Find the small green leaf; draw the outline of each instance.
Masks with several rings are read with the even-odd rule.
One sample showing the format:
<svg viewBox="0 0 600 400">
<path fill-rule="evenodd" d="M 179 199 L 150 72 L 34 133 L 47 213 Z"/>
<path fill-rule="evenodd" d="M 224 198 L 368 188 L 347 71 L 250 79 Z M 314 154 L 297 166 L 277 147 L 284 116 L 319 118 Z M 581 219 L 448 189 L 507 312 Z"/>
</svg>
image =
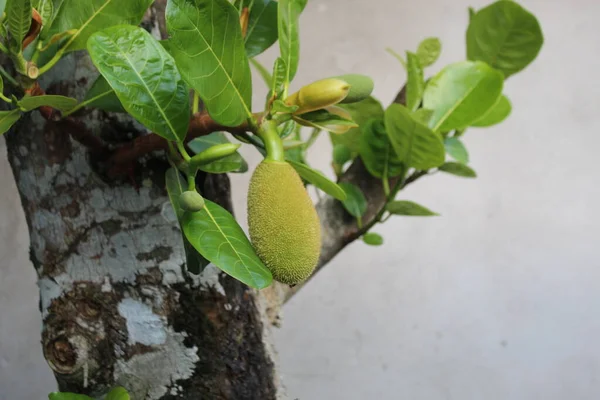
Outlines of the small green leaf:
<svg viewBox="0 0 600 400">
<path fill-rule="evenodd" d="M 187 183 L 177 169 L 171 168 L 166 172 L 165 178 L 168 196 L 179 223 L 181 225 L 184 212 L 179 203 L 179 199 L 182 193 L 187 190 Z M 186 267 L 189 272 L 199 275 L 210 262 L 203 257 L 190 243 L 182 231 L 181 234 L 184 245 L 184 249 L 186 256 Z"/>
<path fill-rule="evenodd" d="M 516 2 L 507 0 L 500 0 L 478 11 L 471 19 L 467 32 L 467 59 L 472 60 L 480 60 L 503 72 L 506 78 L 522 70 L 536 58 L 543 44 L 544 39 L 539 23 L 534 15 L 529 12 Z"/>
<path fill-rule="evenodd" d="M 171 36 L 169 37 L 170 48 L 182 75 L 190 86 L 198 93 L 211 117 L 218 123 L 225 126 L 237 126 L 253 115 L 251 111 L 252 87 L 250 68 L 245 50 L 237 10 L 226 0 L 171 0 L 167 3 L 166 16 L 167 27 Z"/>
<path fill-rule="evenodd" d="M 287 162 L 294 168 L 301 178 L 309 182 L 324 192 L 330 195 L 338 200 L 343 201 L 346 199 L 346 195 L 343 189 L 337 184 L 333 182 L 326 177 L 319 171 L 313 169 L 304 164 L 288 159 Z"/>
<path fill-rule="evenodd" d="M 281 57 L 278 57 L 274 62 L 272 78 L 273 78 L 271 86 L 271 97 L 281 98 L 283 93 L 285 84 L 287 69 L 285 63 Z"/>
<path fill-rule="evenodd" d="M 347 104 L 340 104 L 339 107 L 344 109 L 351 115 L 352 119 L 359 127 L 348 130 L 345 134 L 330 134 L 330 138 L 333 145 L 340 144 L 344 144 L 354 153 L 359 153 L 361 145 L 360 137 L 362 133 L 361 127 L 371 118 L 383 118 L 384 110 L 380 102 L 372 97 L 370 97 L 357 103 Z"/>
<path fill-rule="evenodd" d="M 41 30 L 39 34 L 39 38 L 43 40 L 46 38 L 46 34 L 50 29 L 56 15 L 62 4 L 63 0 L 36 0 L 38 1 L 33 3 L 33 7 L 39 12 L 42 19 L 42 26 Z"/>
<path fill-rule="evenodd" d="M 56 95 L 52 95 L 30 96 L 28 95 L 19 100 L 18 105 L 24 111 L 30 111 L 37 108 L 44 106 L 49 106 L 53 108 L 57 109 L 61 111 L 67 111 L 71 109 L 77 105 L 78 101 L 74 98 Z"/>
<path fill-rule="evenodd" d="M 342 134 L 353 128 L 357 128 L 358 126 L 355 122 L 339 115 L 334 114 L 324 109 L 317 110 L 292 117 L 297 123 L 304 126 L 308 126 L 329 132 L 338 134 Z"/>
<path fill-rule="evenodd" d="M 0 0 L 0 15 L 2 15 L 4 13 L 6 5 L 7 0 Z"/>
<path fill-rule="evenodd" d="M 32 7 L 31 0 L 8 0 L 6 6 L 6 20 L 8 24 L 8 31 L 10 34 L 10 45 L 14 52 L 20 53 L 22 49 L 22 43 L 30 27 L 32 19 Z"/>
<path fill-rule="evenodd" d="M 349 214 L 357 218 L 359 218 L 363 216 L 367 209 L 367 202 L 365 197 L 361 190 L 356 186 L 350 183 L 346 182 L 342 182 L 338 184 L 342 188 L 346 194 L 346 199 L 342 201 L 343 206 Z"/>
<path fill-rule="evenodd" d="M 439 39 L 435 37 L 430 37 L 425 39 L 419 44 L 416 55 L 422 67 L 424 68 L 431 65 L 436 62 L 440 55 L 441 51 L 441 43 Z"/>
<path fill-rule="evenodd" d="M 126 112 L 113 89 L 102 75 L 99 75 L 88 91 L 84 100 L 87 104 L 88 107 L 93 107 L 112 112 Z"/>
<path fill-rule="evenodd" d="M 221 173 L 238 172 L 242 173 L 248 171 L 248 165 L 239 152 L 235 152 L 234 154 L 212 162 L 208 164 L 200 166 L 200 170 L 210 173 Z M 223 132 L 215 132 L 208 135 L 198 137 L 189 142 L 188 145 L 193 152 L 197 154 L 202 152 L 213 146 L 230 143 Z"/>
<path fill-rule="evenodd" d="M 216 266 L 232 277 L 255 289 L 262 289 L 270 285 L 272 281 L 272 275 L 256 254 L 250 242 L 242 229 L 231 214 L 223 208 L 209 200 L 205 200 L 205 208 L 195 213 L 185 212 L 182 219 L 182 223 L 184 234 L 197 251 Z"/>
<path fill-rule="evenodd" d="M 298 67 L 300 47 L 299 40 L 299 17 L 306 4 L 307 0 L 279 0 L 278 17 L 278 35 L 281 58 L 283 59 L 286 68 L 285 79 L 288 83 L 292 81 L 296 74 Z"/>
<path fill-rule="evenodd" d="M 270 72 L 258 61 L 252 58 L 249 61 L 255 68 L 265 83 L 267 87 L 271 87 L 273 78 Z"/>
<path fill-rule="evenodd" d="M 422 108 L 418 109 L 412 113 L 413 118 L 422 124 L 426 126 L 429 126 L 430 121 L 433 115 L 433 110 L 425 109 L 426 108 Z"/>
<path fill-rule="evenodd" d="M 254 57 L 260 54 L 274 44 L 277 39 L 278 33 L 278 19 L 277 10 L 278 12 L 277 2 L 270 0 L 253 0 L 250 12 L 247 31 L 245 38 L 245 47 L 248 57 Z M 246 0 L 245 3 L 250 3 L 250 1 Z"/>
<path fill-rule="evenodd" d="M 380 235 L 376 233 L 372 232 L 368 232 L 362 236 L 362 239 L 365 244 L 373 246 L 379 246 L 383 244 L 383 237 Z"/>
<path fill-rule="evenodd" d="M 418 56 L 411 52 L 406 52 L 407 62 L 407 75 L 406 94 L 406 102 L 407 108 L 411 111 L 416 111 L 421 102 L 425 86 L 423 70 L 419 60 Z"/>
<path fill-rule="evenodd" d="M 371 119 L 362 126 L 363 130 L 361 137 L 360 155 L 362 160 L 370 174 L 377 178 L 382 178 L 385 176 L 389 178 L 400 175 L 404 169 L 403 164 L 396 153 L 385 130 L 385 125 L 382 119 Z"/>
<path fill-rule="evenodd" d="M 292 113 L 296 111 L 299 107 L 300 106 L 294 105 L 288 105 L 283 101 L 278 99 L 273 102 L 272 111 L 274 113 Z"/>
<path fill-rule="evenodd" d="M 21 116 L 21 111 L 18 109 L 14 109 L 9 111 L 0 111 L 0 135 L 5 133 L 18 121 Z"/>
<path fill-rule="evenodd" d="M 49 36 L 54 34 L 76 29 L 76 31 L 68 40 L 64 46 L 67 52 L 85 49 L 88 39 L 93 33 L 106 28 L 117 25 L 138 25 L 153 0 L 88 0 L 84 1 L 78 0 L 64 0 L 49 32 Z"/>
<path fill-rule="evenodd" d="M 291 120 L 284 123 L 278 127 L 278 130 L 281 138 L 284 139 L 291 135 L 294 131 L 297 124 L 293 121 Z"/>
<path fill-rule="evenodd" d="M 423 103 L 423 108 L 430 109 L 434 112 L 429 125 L 434 131 L 446 132 L 451 130 L 465 128 L 483 116 L 496 102 L 501 94 L 503 86 L 503 74 L 480 61 L 464 61 L 449 65 L 432 78 L 425 89 Z"/>
<path fill-rule="evenodd" d="M 142 28 L 126 25 L 109 28 L 93 34 L 88 41 L 88 50 L 93 62 L 114 90 L 121 103 L 128 113 L 153 132 L 168 140 L 182 141 L 187 133 L 190 114 L 188 90 L 178 71 L 174 60 L 158 41 Z"/>
<path fill-rule="evenodd" d="M 349 148 L 343 144 L 338 144 L 333 147 L 333 162 L 338 165 L 343 166 L 344 164 L 352 159 L 352 154 Z"/>
<path fill-rule="evenodd" d="M 494 105 L 488 111 L 485 115 L 470 125 L 476 127 L 487 127 L 498 124 L 506 119 L 511 113 L 512 107 L 510 102 L 506 96 L 502 95 Z"/>
<path fill-rule="evenodd" d="M 385 129 L 392 145 L 398 157 L 399 161 L 404 162 L 410 167 L 422 170 L 433 168 L 443 164 L 445 157 L 445 149 L 440 135 L 435 133 L 424 125 L 415 120 L 407 108 L 399 104 L 391 104 L 385 112 Z"/>
<path fill-rule="evenodd" d="M 476 178 L 476 172 L 465 164 L 453 162 L 447 162 L 439 167 L 439 170 L 450 174 L 462 177 L 469 178 Z"/>
<path fill-rule="evenodd" d="M 469 155 L 467 150 L 462 142 L 457 138 L 453 137 L 449 137 L 444 139 L 444 145 L 447 153 L 453 158 L 459 162 L 465 164 L 469 163 Z"/>
<path fill-rule="evenodd" d="M 94 399 L 88 396 L 79 394 L 64 392 L 53 392 L 48 395 L 49 400 L 94 400 Z"/>
<path fill-rule="evenodd" d="M 104 400 L 130 400 L 130 396 L 126 389 L 122 387 L 115 387 L 108 393 Z"/>
<path fill-rule="evenodd" d="M 435 216 L 440 215 L 412 201 L 407 201 L 400 200 L 396 201 L 393 201 L 387 204 L 386 209 L 388 212 L 394 215 L 413 216 Z"/>
</svg>

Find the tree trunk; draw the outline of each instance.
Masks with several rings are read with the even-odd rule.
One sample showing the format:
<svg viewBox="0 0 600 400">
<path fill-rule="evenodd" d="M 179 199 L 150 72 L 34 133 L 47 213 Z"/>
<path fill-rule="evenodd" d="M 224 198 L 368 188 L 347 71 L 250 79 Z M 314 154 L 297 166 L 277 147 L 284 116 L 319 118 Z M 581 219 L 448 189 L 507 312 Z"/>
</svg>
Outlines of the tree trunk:
<svg viewBox="0 0 600 400">
<path fill-rule="evenodd" d="M 186 274 L 184 267 L 185 259 L 180 232 L 164 189 L 165 163 L 155 158 L 139 164 L 129 180 L 117 181 L 107 178 L 100 155 L 72 139 L 63 122 L 44 121 L 35 111 L 22 120 L 7 136 L 9 158 L 25 211 L 31 239 L 31 259 L 38 273 L 43 323 L 42 342 L 45 356 L 57 379 L 60 390 L 99 396 L 115 385 L 125 386 L 135 399 L 274 399 L 282 396 L 270 343 L 270 319 L 278 314 L 278 297 L 271 295 L 272 301 L 209 265 L 200 276 Z M 45 77 L 43 84 L 49 93 L 81 97 L 97 73 L 86 56 L 70 56 Z M 112 144 L 129 140 L 144 130 L 127 118 L 94 111 L 77 119 L 93 134 Z M 231 210 L 229 183 L 226 174 L 203 177 L 204 194 Z"/>
</svg>

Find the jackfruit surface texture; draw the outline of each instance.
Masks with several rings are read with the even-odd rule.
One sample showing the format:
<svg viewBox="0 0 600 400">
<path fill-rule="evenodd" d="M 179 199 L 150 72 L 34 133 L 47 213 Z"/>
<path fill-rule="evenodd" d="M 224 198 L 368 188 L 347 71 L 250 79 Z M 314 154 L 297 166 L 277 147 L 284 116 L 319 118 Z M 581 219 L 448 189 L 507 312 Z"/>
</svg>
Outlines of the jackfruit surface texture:
<svg viewBox="0 0 600 400">
<path fill-rule="evenodd" d="M 313 272 L 319 259 L 321 242 L 320 222 L 313 204 L 298 174 L 290 164 L 283 162 L 262 161 L 257 167 L 250 181 L 248 196 L 248 219 L 250 239 L 258 255 L 271 272 L 276 280 L 289 285 L 294 285 L 305 281 Z"/>
</svg>

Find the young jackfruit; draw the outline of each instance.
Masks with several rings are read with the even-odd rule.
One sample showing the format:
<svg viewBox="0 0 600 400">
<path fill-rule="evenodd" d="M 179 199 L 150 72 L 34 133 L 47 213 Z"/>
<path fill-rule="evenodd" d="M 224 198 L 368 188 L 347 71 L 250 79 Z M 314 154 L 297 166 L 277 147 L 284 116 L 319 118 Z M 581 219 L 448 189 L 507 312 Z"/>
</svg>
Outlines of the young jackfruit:
<svg viewBox="0 0 600 400">
<path fill-rule="evenodd" d="M 308 194 L 300 178 L 292 166 L 285 162 L 277 161 L 263 161 L 256 169 L 250 181 L 248 197 L 248 219 L 250 239 L 258 255 L 272 273 L 274 279 L 289 285 L 294 285 L 302 282 L 310 276 L 316 267 L 320 253 L 321 238 L 319 218 Z"/>
</svg>

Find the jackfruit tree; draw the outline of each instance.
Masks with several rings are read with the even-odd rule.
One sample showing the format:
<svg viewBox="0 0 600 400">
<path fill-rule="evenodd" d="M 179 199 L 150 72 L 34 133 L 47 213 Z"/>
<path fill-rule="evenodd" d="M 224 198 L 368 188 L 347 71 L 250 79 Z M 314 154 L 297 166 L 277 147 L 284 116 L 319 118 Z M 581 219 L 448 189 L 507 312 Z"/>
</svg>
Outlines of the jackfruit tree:
<svg viewBox="0 0 600 400">
<path fill-rule="evenodd" d="M 275 399 L 284 396 L 270 339 L 283 303 L 346 246 L 359 238 L 371 246 L 384 244 L 375 228 L 390 217 L 437 215 L 427 208 L 402 197 L 403 188 L 436 172 L 464 178 L 476 177 L 462 139 L 468 131 L 501 123 L 511 112 L 511 104 L 503 90 L 504 81 L 534 61 L 544 41 L 537 19 L 515 1 L 499 0 L 480 10 L 469 10 L 465 58 L 426 74 L 441 54 L 440 39 L 427 38 L 403 55 L 390 50 L 404 68 L 406 81 L 392 104 L 383 104 L 373 96 L 378 84 L 358 71 L 332 71 L 313 83 L 294 80 L 300 67 L 299 20 L 308 0 L 0 0 L 0 50 L 2 54 L 0 132 L 5 133 L 9 157 L 30 230 L 31 259 L 39 277 L 43 351 L 61 392 L 49 395 L 54 399 L 108 398 L 113 399 Z M 228 173 L 247 173 L 249 168 L 238 149 L 243 146 L 255 149 L 264 159 L 252 172 L 248 196 L 248 236 L 233 215 Z M 306 155 L 320 133 L 330 136 L 332 178 L 308 165 Z M 261 109 L 252 109 L 253 88 L 266 83 L 268 94 Z M 279 52 L 271 69 L 254 58 L 275 44 Z M 251 66 L 264 81 L 251 81 Z M 320 194 L 315 207 L 307 190 Z"/>
</svg>

